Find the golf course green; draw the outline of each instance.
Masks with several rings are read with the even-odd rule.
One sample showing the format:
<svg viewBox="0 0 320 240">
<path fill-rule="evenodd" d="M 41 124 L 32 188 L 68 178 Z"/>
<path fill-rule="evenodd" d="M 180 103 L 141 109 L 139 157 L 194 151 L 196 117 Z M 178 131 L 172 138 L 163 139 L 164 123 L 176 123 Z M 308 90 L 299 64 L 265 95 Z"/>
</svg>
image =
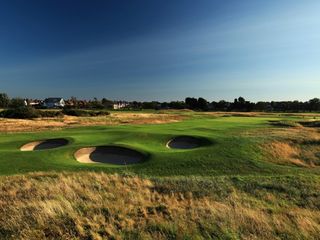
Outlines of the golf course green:
<svg viewBox="0 0 320 240">
<path fill-rule="evenodd" d="M 199 116 L 181 122 L 165 124 L 124 125 L 118 126 L 97 126 L 70 128 L 61 130 L 23 133 L 0 133 L 0 175 L 8 175 L 39 171 L 68 171 L 91 170 L 115 173 L 129 172 L 143 176 L 155 177 L 160 176 L 188 176 L 192 175 L 199 176 L 235 175 L 265 175 L 319 173 L 319 168 L 303 168 L 288 164 L 276 164 L 265 160 L 266 154 L 262 146 L 273 138 L 267 134 L 257 134 L 261 128 L 265 131 L 276 127 L 271 125 L 269 121 L 283 120 L 283 117 L 244 117 L 224 116 L 220 117 L 204 116 Z M 137 164 L 120 165 L 104 163 L 97 163 L 91 164 L 78 162 L 74 156 L 76 151 L 84 147 L 113 146 L 125 147 L 137 151 L 145 156 L 143 161 Z M 169 140 L 179 136 L 189 136 L 204 139 L 207 143 L 194 149 L 173 149 L 166 146 Z M 30 142 L 40 141 L 46 139 L 67 139 L 69 144 L 57 148 L 34 151 L 20 151 L 20 147 Z M 296 116 L 284 118 L 288 120 L 300 119 Z"/>
<path fill-rule="evenodd" d="M 318 239 L 320 228 L 320 176 L 320 142 L 317 115 L 288 114 L 171 112 L 171 118 L 179 117 L 179 121 L 161 124 L 125 124 L 66 127 L 26 132 L 9 131 L 0 133 L 0 188 L 2 192 L 0 198 L 0 239 L 266 239 Z M 48 124 L 47 119 L 28 120 L 27 124 Z M 114 113 L 102 119 L 122 116 L 128 119 L 128 113 Z M 27 129 L 24 121 L 14 120 L 19 129 Z M 134 114 L 137 119 L 146 116 Z M 72 121 L 81 120 L 73 117 Z M 11 124 L 10 120 L 3 121 Z"/>
</svg>

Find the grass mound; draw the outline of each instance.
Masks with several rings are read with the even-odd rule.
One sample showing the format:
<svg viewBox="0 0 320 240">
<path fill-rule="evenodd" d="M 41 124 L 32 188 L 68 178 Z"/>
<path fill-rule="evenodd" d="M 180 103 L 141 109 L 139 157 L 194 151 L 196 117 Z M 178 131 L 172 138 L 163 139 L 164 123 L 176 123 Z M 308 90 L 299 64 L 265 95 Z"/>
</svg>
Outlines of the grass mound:
<svg viewBox="0 0 320 240">
<path fill-rule="evenodd" d="M 320 186 L 320 177 L 303 177 L 291 176 L 274 178 L 270 177 L 258 178 L 219 177 L 207 179 L 194 179 L 190 178 L 178 179 L 156 179 L 152 180 L 99 173 L 82 172 L 65 174 L 51 173 L 40 173 L 22 176 L 0 177 L 0 239 L 7 239 L 317 239 L 320 228 L 320 194 L 318 190 Z"/>
</svg>

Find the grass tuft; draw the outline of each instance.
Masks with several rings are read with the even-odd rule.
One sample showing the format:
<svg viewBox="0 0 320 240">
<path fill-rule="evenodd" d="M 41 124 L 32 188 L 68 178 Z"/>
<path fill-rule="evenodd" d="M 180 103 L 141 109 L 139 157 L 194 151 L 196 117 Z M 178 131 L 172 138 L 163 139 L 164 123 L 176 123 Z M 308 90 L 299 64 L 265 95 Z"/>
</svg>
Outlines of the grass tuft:
<svg viewBox="0 0 320 240">
<path fill-rule="evenodd" d="M 279 177 L 220 177 L 196 179 L 178 178 L 152 180 L 140 178 L 135 176 L 129 177 L 99 173 L 82 172 L 84 173 L 37 173 L 20 176 L 0 177 L 0 239 L 7 239 L 279 239 L 286 237 L 293 239 L 317 239 L 320 228 L 320 194 L 319 190 L 320 182 L 320 177 L 293 176 Z M 199 194 L 203 186 L 208 186 L 209 190 Z M 221 191 L 216 191 L 215 186 L 221 186 Z"/>
</svg>

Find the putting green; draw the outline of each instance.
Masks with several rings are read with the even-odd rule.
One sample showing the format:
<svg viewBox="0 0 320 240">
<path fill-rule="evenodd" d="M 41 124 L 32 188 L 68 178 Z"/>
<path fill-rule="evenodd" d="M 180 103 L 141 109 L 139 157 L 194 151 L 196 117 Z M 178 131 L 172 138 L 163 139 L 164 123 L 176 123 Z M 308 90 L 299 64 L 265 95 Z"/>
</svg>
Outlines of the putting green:
<svg viewBox="0 0 320 240">
<path fill-rule="evenodd" d="M 188 176 L 192 175 L 199 176 L 232 175 L 257 175 L 292 174 L 303 173 L 307 171 L 319 172 L 319 169 L 304 169 L 293 166 L 278 165 L 264 160 L 264 153 L 258 145 L 266 140 L 266 136 L 262 134 L 248 134 L 252 131 L 270 128 L 269 121 L 277 118 L 255 117 L 218 117 L 203 116 L 186 121 L 170 124 L 106 126 L 71 128 L 62 130 L 30 133 L 24 133 L 0 134 L 0 175 L 6 175 L 38 171 L 67 171 L 92 170 L 110 172 L 128 172 L 148 176 Z M 82 148 L 115 145 L 135 150 L 147 156 L 147 160 L 136 164 L 122 166 L 108 163 L 87 164 L 78 162 L 74 156 L 76 151 Z M 165 146 L 173 137 L 185 135 L 206 139 L 212 143 L 193 149 L 170 149 Z M 54 138 L 61 138 L 69 140 L 69 144 L 58 148 L 39 151 L 21 152 L 20 147 L 27 143 L 41 139 L 51 139 Z"/>
</svg>

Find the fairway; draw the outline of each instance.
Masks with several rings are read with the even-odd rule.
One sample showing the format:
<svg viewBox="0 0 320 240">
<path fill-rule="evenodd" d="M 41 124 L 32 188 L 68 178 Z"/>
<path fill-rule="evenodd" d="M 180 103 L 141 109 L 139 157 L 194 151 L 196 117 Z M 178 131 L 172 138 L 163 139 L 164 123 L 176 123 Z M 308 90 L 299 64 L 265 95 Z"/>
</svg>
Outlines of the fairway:
<svg viewBox="0 0 320 240">
<path fill-rule="evenodd" d="M 277 0 L 263 1 L 246 0 L 162 1 L 157 0 L 125 1 L 78 0 L 24 1 L 2 0 L 0 7 L 0 240 L 225 240 L 320 240 L 320 45 L 320 1 Z"/>
<path fill-rule="evenodd" d="M 263 146 L 291 132 L 291 128 L 274 126 L 270 123 L 278 120 L 287 121 L 300 120 L 301 116 L 280 117 L 276 116 L 266 117 L 257 116 L 253 117 L 214 116 L 198 114 L 187 120 L 178 123 L 111 126 L 97 126 L 70 128 L 56 131 L 46 131 L 30 133 L 12 133 L 0 135 L 0 175 L 7 175 L 38 171 L 66 171 L 91 170 L 118 173 L 129 172 L 143 176 L 153 177 L 160 176 L 188 176 L 192 175 L 199 176 L 235 175 L 265 175 L 319 173 L 318 167 L 300 167 L 293 164 L 277 164 L 267 159 L 268 155 Z M 102 163 L 87 164 L 76 161 L 74 154 L 78 149 L 96 146 L 114 146 L 125 147 L 140 152 L 146 156 L 144 161 L 139 164 L 119 166 L 114 164 Z M 20 151 L 20 147 L 27 143 L 41 140 L 44 139 L 67 139 L 69 144 L 58 148 L 27 152 Z M 166 146 L 171 139 L 185 135 L 205 139 L 207 143 L 194 149 L 173 149 Z M 284 134 L 278 134 L 279 130 L 283 130 Z M 304 128 L 308 130 L 312 128 Z"/>
<path fill-rule="evenodd" d="M 158 239 L 317 239 L 319 231 L 320 167 L 320 143 L 318 123 L 319 114 L 215 113 L 172 111 L 167 114 L 180 122 L 154 124 L 153 119 L 147 123 L 139 124 L 101 125 L 94 126 L 88 125 L 42 131 L 0 133 L 0 187 L 3 191 L 0 204 L 0 239 L 23 239 L 20 229 L 25 229 L 23 235 L 33 239 L 102 239 Z M 28 150 L 32 151 L 21 151 L 26 144 Z M 115 113 L 120 116 L 132 113 Z M 112 115 L 102 121 L 107 122 Z M 23 131 L 30 128 L 22 126 Z M 135 118 L 142 118 L 137 113 Z M 97 123 L 94 117 L 91 122 Z"/>
</svg>

